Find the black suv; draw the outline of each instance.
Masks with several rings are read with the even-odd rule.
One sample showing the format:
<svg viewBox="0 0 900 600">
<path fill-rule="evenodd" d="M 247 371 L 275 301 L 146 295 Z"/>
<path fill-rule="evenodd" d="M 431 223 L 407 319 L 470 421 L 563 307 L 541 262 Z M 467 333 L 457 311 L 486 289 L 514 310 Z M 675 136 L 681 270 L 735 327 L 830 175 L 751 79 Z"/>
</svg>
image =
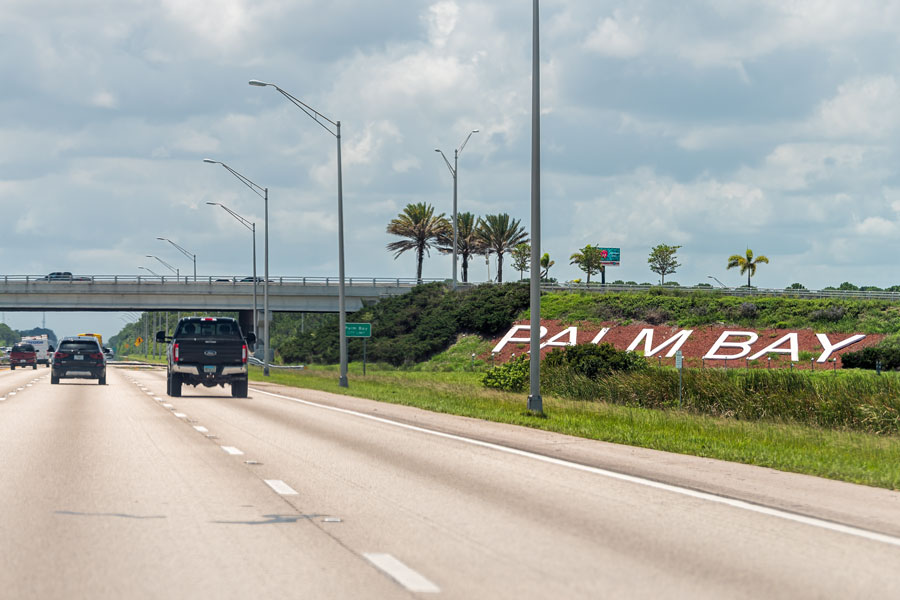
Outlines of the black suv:
<svg viewBox="0 0 900 600">
<path fill-rule="evenodd" d="M 97 338 L 82 336 L 79 337 L 66 337 L 62 339 L 53 355 L 51 367 L 51 384 L 58 384 L 61 378 L 97 378 L 100 385 L 106 385 L 106 358 Z"/>
<path fill-rule="evenodd" d="M 254 333 L 243 334 L 236 319 L 220 317 L 186 317 L 179 321 L 173 337 L 169 338 L 162 330 L 156 334 L 156 342 L 168 342 L 167 357 L 167 395 L 175 397 L 181 396 L 183 384 L 209 387 L 230 384 L 232 397 L 246 398 L 248 391 L 248 356 L 256 340 Z"/>
</svg>

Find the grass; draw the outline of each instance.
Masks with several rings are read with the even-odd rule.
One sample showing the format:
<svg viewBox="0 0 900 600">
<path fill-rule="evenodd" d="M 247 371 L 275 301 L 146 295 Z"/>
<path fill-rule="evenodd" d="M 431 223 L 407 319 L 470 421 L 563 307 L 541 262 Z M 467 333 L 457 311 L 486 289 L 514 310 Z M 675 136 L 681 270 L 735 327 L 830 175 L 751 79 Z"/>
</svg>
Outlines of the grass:
<svg viewBox="0 0 900 600">
<path fill-rule="evenodd" d="M 272 371 L 269 381 L 285 385 L 320 390 L 498 422 L 519 425 L 581 437 L 672 452 L 745 463 L 890 489 L 900 489 L 900 438 L 845 431 L 835 431 L 794 424 L 743 421 L 692 414 L 678 409 L 659 410 L 610 404 L 602 402 L 569 400 L 553 396 L 544 396 L 545 416 L 532 415 L 525 409 L 526 395 L 493 391 L 482 388 L 478 372 L 416 372 L 372 369 L 364 378 L 360 364 L 352 363 L 349 370 L 350 388 L 339 388 L 337 380 L 337 368 L 333 366 L 308 368 L 301 372 Z M 253 368 L 251 380 L 264 380 L 260 370 Z"/>
<path fill-rule="evenodd" d="M 900 489 L 900 437 L 820 428 L 800 424 L 744 420 L 695 414 L 675 407 L 660 409 L 618 405 L 594 400 L 576 400 L 547 395 L 543 396 L 545 416 L 533 415 L 526 410 L 526 395 L 487 390 L 480 382 L 485 365 L 476 360 L 474 370 L 470 359 L 476 339 L 463 339 L 451 349 L 412 371 L 381 365 L 367 365 L 367 376 L 362 376 L 362 363 L 356 362 L 349 364 L 350 388 L 339 388 L 337 380 L 338 366 L 312 366 L 300 371 L 271 370 L 271 376 L 264 379 L 261 368 L 251 367 L 250 379 L 319 390 L 503 423 L 507 423 L 586 438 L 684 454 L 744 463 L 890 489 Z M 859 375 L 839 372 L 836 378 L 849 381 Z M 456 370 L 437 371 L 439 365 Z M 834 376 L 830 373 L 820 373 L 815 377 Z"/>
</svg>

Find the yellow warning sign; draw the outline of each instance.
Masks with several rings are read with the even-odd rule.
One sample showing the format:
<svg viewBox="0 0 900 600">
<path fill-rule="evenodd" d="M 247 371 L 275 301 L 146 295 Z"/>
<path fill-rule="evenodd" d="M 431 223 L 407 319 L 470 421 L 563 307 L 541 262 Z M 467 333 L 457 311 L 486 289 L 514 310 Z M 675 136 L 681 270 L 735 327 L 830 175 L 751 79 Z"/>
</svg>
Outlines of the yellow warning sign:
<svg viewBox="0 0 900 600">
<path fill-rule="evenodd" d="M 140 346 L 143 342 L 143 338 L 141 337 L 137 337 L 135 340 L 135 346 Z"/>
</svg>

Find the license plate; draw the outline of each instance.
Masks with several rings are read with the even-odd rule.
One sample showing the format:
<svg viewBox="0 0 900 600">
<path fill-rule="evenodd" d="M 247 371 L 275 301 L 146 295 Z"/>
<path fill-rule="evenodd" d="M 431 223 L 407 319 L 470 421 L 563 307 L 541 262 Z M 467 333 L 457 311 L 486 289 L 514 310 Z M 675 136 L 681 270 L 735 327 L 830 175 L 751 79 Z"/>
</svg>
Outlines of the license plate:
<svg viewBox="0 0 900 600">
<path fill-rule="evenodd" d="M 205 365 L 204 368 L 204 372 L 209 373 L 215 373 L 217 368 L 215 365 Z"/>
<path fill-rule="evenodd" d="M 84 356 L 82 355 L 75 355 L 72 357 L 76 360 L 83 360 L 84 358 Z"/>
</svg>

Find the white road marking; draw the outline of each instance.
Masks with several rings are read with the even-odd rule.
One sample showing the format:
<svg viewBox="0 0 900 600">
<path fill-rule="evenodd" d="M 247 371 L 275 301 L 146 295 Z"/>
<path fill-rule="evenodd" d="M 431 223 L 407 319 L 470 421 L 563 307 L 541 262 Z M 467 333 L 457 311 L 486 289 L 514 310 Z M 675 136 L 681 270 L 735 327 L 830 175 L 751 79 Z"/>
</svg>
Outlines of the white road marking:
<svg viewBox="0 0 900 600">
<path fill-rule="evenodd" d="M 164 400 L 160 397 L 155 397 L 154 395 L 154 400 L 159 401 L 157 402 L 161 402 Z"/>
<path fill-rule="evenodd" d="M 178 418 L 186 418 L 187 416 L 186 414 L 178 412 L 174 412 L 173 414 Z"/>
<path fill-rule="evenodd" d="M 900 537 L 880 533 L 856 527 L 833 522 L 745 501 L 682 487 L 600 468 L 593 467 L 479 440 L 432 430 L 350 410 L 321 404 L 253 388 L 254 392 L 292 401 L 309 406 L 358 417 L 401 428 L 536 460 L 543 462 L 666 491 L 747 511 L 804 524 L 869 540 L 876 541 L 900 547 Z"/>
<path fill-rule="evenodd" d="M 221 446 L 222 449 L 226 452 L 231 455 L 241 455 L 245 454 L 242 451 L 235 447 L 229 446 Z"/>
<path fill-rule="evenodd" d="M 440 592 L 440 588 L 432 582 L 391 555 L 382 553 L 364 553 L 363 556 L 377 568 L 384 573 L 396 581 L 407 590 L 416 593 L 436 593 Z"/>
<path fill-rule="evenodd" d="M 283 481 L 281 480 L 264 480 L 266 484 L 270 486 L 275 492 L 281 495 L 299 495 L 297 491 L 296 491 Z"/>
<path fill-rule="evenodd" d="M 17 392 L 11 392 L 7 395 L 11 396 L 15 396 Z"/>
<path fill-rule="evenodd" d="M 194 429 L 202 433 L 207 433 L 208 431 L 208 429 L 206 427 L 202 426 L 194 426 Z"/>
<path fill-rule="evenodd" d="M 172 409 L 175 407 L 171 404 L 167 403 L 163 403 L 162 406 L 168 409 Z"/>
</svg>

